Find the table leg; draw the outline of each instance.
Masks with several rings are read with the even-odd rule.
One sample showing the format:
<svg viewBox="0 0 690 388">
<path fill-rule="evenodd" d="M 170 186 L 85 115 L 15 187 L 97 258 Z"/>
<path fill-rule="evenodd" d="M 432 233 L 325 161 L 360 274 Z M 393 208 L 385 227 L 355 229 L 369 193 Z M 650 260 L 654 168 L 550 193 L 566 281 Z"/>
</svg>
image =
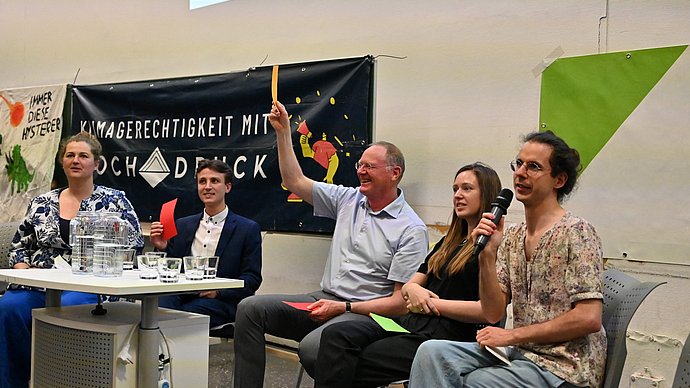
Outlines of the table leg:
<svg viewBox="0 0 690 388">
<path fill-rule="evenodd" d="M 61 295 L 62 291 L 61 290 L 51 289 L 46 289 L 45 306 L 46 307 L 60 307 L 61 305 Z"/>
<path fill-rule="evenodd" d="M 138 349 L 137 386 L 141 388 L 156 387 L 159 379 L 158 368 L 159 345 L 160 337 L 158 323 L 158 296 L 147 296 L 142 299 L 141 310 L 141 321 L 139 331 Z"/>
</svg>

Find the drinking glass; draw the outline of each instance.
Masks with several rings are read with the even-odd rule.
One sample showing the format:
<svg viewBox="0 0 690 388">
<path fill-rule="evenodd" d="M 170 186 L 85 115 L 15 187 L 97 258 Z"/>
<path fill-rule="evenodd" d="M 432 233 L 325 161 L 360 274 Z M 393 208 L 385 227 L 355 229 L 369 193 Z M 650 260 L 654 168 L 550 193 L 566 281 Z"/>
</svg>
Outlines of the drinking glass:
<svg viewBox="0 0 690 388">
<path fill-rule="evenodd" d="M 204 280 L 204 275 L 205 269 L 207 265 L 207 257 L 199 256 L 186 256 L 183 258 L 184 262 L 184 270 L 185 276 L 187 280 Z"/>
<path fill-rule="evenodd" d="M 137 258 L 139 273 L 139 279 L 158 279 L 158 263 L 159 257 L 152 255 L 138 255 Z"/>
<path fill-rule="evenodd" d="M 123 270 L 133 270 L 134 266 L 135 249 L 131 248 L 119 248 L 115 250 L 115 255 L 122 257 L 122 264 Z"/>
<path fill-rule="evenodd" d="M 166 257 L 164 258 L 159 258 L 158 263 L 158 273 L 160 281 L 166 283 L 177 283 L 179 280 L 179 275 L 182 265 L 182 258 L 177 258 Z"/>
<path fill-rule="evenodd" d="M 219 261 L 219 257 L 217 256 L 208 256 L 207 258 L 206 256 L 207 262 L 207 263 L 204 274 L 204 278 L 207 279 L 215 279 L 216 277 L 217 270 Z"/>
</svg>

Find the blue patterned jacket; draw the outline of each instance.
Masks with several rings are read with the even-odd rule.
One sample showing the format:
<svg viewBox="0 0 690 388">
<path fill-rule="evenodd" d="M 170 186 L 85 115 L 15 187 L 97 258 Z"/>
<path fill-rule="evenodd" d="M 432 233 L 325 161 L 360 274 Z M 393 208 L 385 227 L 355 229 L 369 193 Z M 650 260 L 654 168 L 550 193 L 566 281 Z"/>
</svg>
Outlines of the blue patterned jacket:
<svg viewBox="0 0 690 388">
<path fill-rule="evenodd" d="M 26 214 L 13 239 L 9 257 L 9 264 L 11 269 L 16 263 L 28 263 L 31 267 L 44 268 L 51 268 L 54 264 L 54 258 L 65 253 L 71 253 L 71 248 L 68 243 L 62 240 L 59 229 L 59 194 L 65 188 L 61 188 L 33 198 L 29 204 Z M 82 200 L 79 211 L 108 211 L 118 213 L 129 225 L 128 243 L 140 252 L 143 248 L 144 242 L 138 218 L 131 204 L 123 192 L 103 186 L 95 185 L 92 195 L 88 198 Z"/>
</svg>

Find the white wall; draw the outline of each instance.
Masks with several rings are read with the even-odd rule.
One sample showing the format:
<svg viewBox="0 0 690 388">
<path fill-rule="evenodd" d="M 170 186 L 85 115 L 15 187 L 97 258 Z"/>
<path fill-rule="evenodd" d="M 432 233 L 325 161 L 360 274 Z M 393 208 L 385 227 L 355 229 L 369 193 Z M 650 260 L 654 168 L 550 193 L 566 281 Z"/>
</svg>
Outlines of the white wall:
<svg viewBox="0 0 690 388">
<path fill-rule="evenodd" d="M 113 82 L 227 72 L 259 65 L 267 54 L 266 65 L 372 54 L 407 56 L 405 61 L 380 57 L 377 65 L 376 138 L 392 141 L 404 150 L 410 166 L 403 181 L 406 197 L 429 225 L 448 223 L 451 177 L 460 165 L 479 159 L 496 166 L 506 187 L 511 181 L 507 161 L 518 151 L 519 134 L 537 129 L 540 79 L 531 72 L 552 51 L 560 47 L 566 56 L 685 44 L 690 43 L 690 3 L 685 0 L 648 1 L 644 0 L 593 1 L 505 0 L 479 1 L 452 0 L 428 2 L 402 0 L 352 1 L 309 0 L 293 1 L 237 0 L 190 12 L 185 0 L 121 0 L 102 1 L 0 0 L 0 89 L 5 88 L 73 82 L 78 69 L 77 84 Z M 629 329 L 653 336 L 668 336 L 684 341 L 690 317 L 684 298 L 671 296 L 689 295 L 690 283 L 687 266 L 667 266 L 615 261 L 641 277 L 664 277 L 673 273 L 672 281 L 650 297 Z M 670 386 L 679 349 L 631 342 L 629 358 L 622 385 L 629 386 L 628 376 L 646 367 L 666 380 L 660 386 Z M 514 205 L 510 218 L 521 219 L 521 209 Z M 608 18 L 599 23 L 608 8 Z M 458 136 L 470 132 L 477 136 Z"/>
</svg>

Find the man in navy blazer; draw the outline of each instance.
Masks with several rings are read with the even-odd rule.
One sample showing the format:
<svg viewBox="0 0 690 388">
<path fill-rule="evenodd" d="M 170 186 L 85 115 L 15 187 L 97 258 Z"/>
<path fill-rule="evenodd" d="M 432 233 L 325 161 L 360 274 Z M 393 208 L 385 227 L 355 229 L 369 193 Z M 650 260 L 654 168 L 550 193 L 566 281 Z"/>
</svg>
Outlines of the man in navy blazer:
<svg viewBox="0 0 690 388">
<path fill-rule="evenodd" d="M 232 168 L 223 161 L 204 159 L 197 164 L 196 177 L 198 194 L 205 207 L 203 212 L 176 220 L 177 235 L 169 240 L 162 239 L 163 225 L 159 222 L 152 222 L 150 236 L 151 242 L 158 250 L 167 252 L 169 257 L 200 256 L 218 256 L 219 260 L 217 273 L 218 277 L 244 280 L 244 288 L 205 291 L 198 293 L 167 296 L 159 298 L 159 306 L 173 309 L 209 315 L 211 327 L 234 321 L 238 303 L 244 298 L 253 295 L 259 287 L 262 281 L 261 272 L 262 255 L 260 227 L 256 222 L 233 213 L 228 208 L 225 202 L 225 197 L 232 187 Z"/>
</svg>

